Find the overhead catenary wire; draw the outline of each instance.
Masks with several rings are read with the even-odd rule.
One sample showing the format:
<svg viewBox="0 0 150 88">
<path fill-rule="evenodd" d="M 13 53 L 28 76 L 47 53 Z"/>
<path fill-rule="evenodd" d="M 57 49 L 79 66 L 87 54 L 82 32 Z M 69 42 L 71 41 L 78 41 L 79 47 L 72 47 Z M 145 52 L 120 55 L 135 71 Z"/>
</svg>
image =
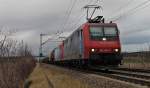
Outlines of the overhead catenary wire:
<svg viewBox="0 0 150 88">
<path fill-rule="evenodd" d="M 77 23 L 76 21 L 74 25 L 73 23 L 73 26 L 70 27 L 72 27 L 71 29 L 72 29 L 74 28 L 73 27 L 74 26 L 81 21 L 82 18 L 85 14 L 84 15 L 82 11 L 81 16 L 78 16 L 75 18 L 79 17 L 79 20 L 78 18 Z M 90 1 L 86 4 L 91 4 L 94 0 L 88 0 Z M 86 5 L 84 4 L 80 9 Z M 64 32 L 66 29 L 63 29 Z M 64 26 L 66 26 L 65 24 Z M 75 7 L 75 6 L 74 5 L 74 7 Z M 69 19 L 68 20 L 69 22 Z M 73 22 L 73 21 L 72 20 L 72 22 Z M 67 24 L 67 23 L 66 22 L 66 24 Z"/>
<path fill-rule="evenodd" d="M 77 0 L 73 0 L 75 1 L 71 2 L 69 7 L 68 7 L 66 15 L 64 16 L 65 20 L 66 21 L 62 23 L 58 28 L 60 27 L 60 29 L 65 30 L 67 30 L 65 28 L 70 18 L 70 16 L 76 4 Z M 54 42 L 56 42 L 51 40 L 55 40 L 59 39 L 60 35 L 64 32 L 63 31 L 61 32 L 60 30 L 56 30 L 58 31 L 54 34 L 56 34 L 55 37 L 56 35 L 55 39 L 51 38 L 48 38 L 47 41 L 46 41 L 41 44 L 44 44 L 48 42 L 49 41 Z M 61 39 L 60 41 L 62 41 Z M 72 4 L 71 5 L 71 3 L 72 3 Z"/>
<path fill-rule="evenodd" d="M 75 24 L 73 24 L 72 29 L 76 29 L 77 26 L 80 26 L 78 25 L 82 23 L 80 23 L 82 19 L 85 15 L 86 14 L 81 14 L 81 16 L 79 16 L 79 18 Z M 88 2 L 88 3 L 81 7 L 85 7 L 84 6 L 87 5 L 93 4 L 93 5 L 97 4 L 100 0 L 92 0 Z"/>
<path fill-rule="evenodd" d="M 65 19 L 67 19 L 69 11 L 72 5 L 72 0 L 71 0 L 65 14 L 64 13 L 64 17 L 63 17 L 65 21 L 67 21 Z M 59 25 L 61 26 L 58 26 L 58 27 L 59 32 L 61 28 L 62 29 L 65 23 L 65 22 L 61 22 L 63 23 Z"/>
<path fill-rule="evenodd" d="M 117 12 L 121 12 L 126 8 L 132 3 L 136 0 L 129 0 L 128 2 L 121 6 L 116 10 L 108 14 L 110 16 L 113 16 L 111 15 L 115 13 L 116 15 Z M 112 17 L 110 17 L 110 18 L 111 18 Z"/>
<path fill-rule="evenodd" d="M 75 27 L 79 24 L 77 23 L 80 23 L 80 22 L 85 15 L 84 12 L 84 10 L 79 17 L 78 15 L 79 18 L 78 18 L 77 22 L 74 23 L 71 27 L 71 29 L 75 29 L 73 28 Z M 94 0 L 90 0 L 86 5 L 87 5 L 91 4 L 93 1 Z M 85 5 L 85 4 L 82 6 L 83 8 Z"/>
<path fill-rule="evenodd" d="M 71 15 L 74 8 L 77 2 L 77 0 L 74 0 L 71 5 L 68 9 L 66 14 L 66 18 L 65 19 L 64 18 L 65 22 L 64 21 L 60 27 L 61 31 L 61 32 L 58 33 L 58 36 L 62 34 L 63 32 L 63 31 L 67 30 L 65 29 L 68 22 L 70 18 L 70 14 Z"/>
<path fill-rule="evenodd" d="M 116 21 L 123 17 L 127 16 L 125 15 L 129 15 L 133 14 L 133 12 L 139 11 L 137 9 L 149 3 L 150 1 L 150 0 L 147 0 L 142 3 L 129 10 L 125 12 L 121 15 L 111 18 L 109 19 L 114 19 L 111 21 Z"/>
<path fill-rule="evenodd" d="M 144 1 L 144 2 L 140 4 L 135 7 L 133 8 L 135 9 L 131 9 L 126 12 L 122 15 L 112 21 L 116 21 L 124 17 L 126 17 L 130 15 L 137 13 L 136 12 L 149 6 L 150 2 L 149 4 L 150 0 L 146 0 L 148 1 Z M 141 29 L 131 30 L 130 32 L 126 32 L 125 35 L 134 33 L 138 31 L 142 32 L 143 31 L 145 30 L 141 30 L 144 28 Z M 126 27 L 129 28 L 131 27 Z M 127 12 L 128 12 L 128 13 L 127 14 Z"/>
<path fill-rule="evenodd" d="M 77 0 L 74 0 L 74 1 L 69 11 L 68 12 L 66 20 L 63 25 L 63 31 L 65 29 L 66 25 L 67 24 L 69 19 L 70 19 L 70 16 L 74 7 L 76 4 Z"/>
<path fill-rule="evenodd" d="M 64 22 L 63 22 L 57 26 L 56 27 L 56 32 L 55 32 L 53 37 L 54 38 L 56 38 L 61 32 L 60 28 L 61 30 L 62 28 L 62 27 L 64 24 Z M 64 21 L 66 19 L 68 15 L 68 10 L 69 12 L 71 5 L 72 7 L 72 0 L 68 0 L 70 1 L 68 8 L 65 10 L 67 10 L 64 16 L 63 15 Z M 48 40 L 51 39 L 52 39 L 52 38 L 48 38 Z"/>
<path fill-rule="evenodd" d="M 59 28 L 63 30 L 61 32 L 59 31 L 57 32 L 58 36 L 63 33 L 63 31 L 67 30 L 65 29 L 68 22 L 71 16 L 71 14 L 73 10 L 75 7 L 77 0 L 74 0 L 71 7 L 69 8 L 71 9 L 67 9 L 70 11 L 67 11 L 66 18 L 64 19 L 66 19 L 64 23 L 63 22 L 62 26 L 59 26 L 62 28 Z M 94 1 L 96 0 L 90 0 L 87 4 L 95 3 L 95 4 L 99 2 L 99 0 Z M 75 23 L 76 26 L 78 22 L 79 23 L 84 15 L 84 13 L 82 16 L 82 13 L 80 17 L 79 15 L 79 21 L 78 19 L 77 23 Z M 74 25 L 73 24 L 73 26 L 74 26 Z"/>
<path fill-rule="evenodd" d="M 78 1 L 76 0 L 74 0 L 72 3 L 72 0 L 71 1 L 67 9 L 66 13 L 63 18 L 64 18 L 65 22 L 61 22 L 63 23 L 61 24 L 57 27 L 57 32 L 56 30 L 55 36 L 57 37 L 64 31 L 59 30 L 61 29 L 64 30 L 67 23 L 69 19 L 71 13 L 74 7 L 76 2 Z M 48 40 L 51 39 L 50 37 Z"/>
</svg>

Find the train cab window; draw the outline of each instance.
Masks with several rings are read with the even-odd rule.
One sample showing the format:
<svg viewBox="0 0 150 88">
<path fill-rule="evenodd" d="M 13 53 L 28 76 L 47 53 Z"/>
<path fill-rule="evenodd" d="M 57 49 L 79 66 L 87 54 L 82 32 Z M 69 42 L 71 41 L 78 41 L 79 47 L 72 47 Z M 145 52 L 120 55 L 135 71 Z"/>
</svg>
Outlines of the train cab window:
<svg viewBox="0 0 150 88">
<path fill-rule="evenodd" d="M 105 36 L 117 36 L 117 31 L 116 27 L 104 27 L 104 32 Z"/>
<path fill-rule="evenodd" d="M 91 39 L 98 40 L 102 37 L 104 33 L 103 32 L 103 28 L 101 27 L 90 27 L 90 35 Z"/>
</svg>

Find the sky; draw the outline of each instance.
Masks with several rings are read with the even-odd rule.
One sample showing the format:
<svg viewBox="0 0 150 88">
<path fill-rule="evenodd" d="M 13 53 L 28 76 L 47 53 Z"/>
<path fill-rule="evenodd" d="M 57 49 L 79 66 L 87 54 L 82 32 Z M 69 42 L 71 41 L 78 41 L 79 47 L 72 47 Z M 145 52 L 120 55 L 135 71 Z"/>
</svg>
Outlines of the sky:
<svg viewBox="0 0 150 88">
<path fill-rule="evenodd" d="M 61 32 L 61 36 L 67 36 L 71 33 L 78 27 L 85 22 L 86 13 L 85 9 L 83 9 L 84 6 L 88 4 L 96 4 L 102 6 L 102 7 L 103 8 L 96 12 L 95 16 L 98 15 L 102 15 L 106 18 L 107 22 L 112 20 L 118 24 L 118 27 L 120 31 L 120 35 L 122 47 L 122 51 L 130 52 L 135 51 L 147 50 L 149 49 L 150 41 L 150 25 L 149 27 L 150 21 L 150 4 L 149 0 L 96 0 L 0 0 L 0 28 L 3 30 L 17 30 L 17 32 L 15 32 L 14 36 L 16 40 L 23 40 L 31 47 L 34 54 L 37 55 L 39 51 L 40 33 L 47 34 L 50 36 L 44 36 L 43 41 L 47 40 L 48 38 L 52 38 L 54 41 L 58 36 Z M 46 55 L 47 54 L 61 42 L 54 42 L 50 41 L 44 45 L 43 47 L 43 51 Z M 67 14 L 70 13 L 70 15 Z"/>
</svg>

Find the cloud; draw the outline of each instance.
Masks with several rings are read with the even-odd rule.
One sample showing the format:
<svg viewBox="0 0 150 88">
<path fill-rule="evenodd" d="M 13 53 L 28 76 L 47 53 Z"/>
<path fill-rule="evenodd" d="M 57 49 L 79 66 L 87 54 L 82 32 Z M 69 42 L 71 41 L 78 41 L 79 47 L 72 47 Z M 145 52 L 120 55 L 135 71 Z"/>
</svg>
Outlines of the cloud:
<svg viewBox="0 0 150 88">
<path fill-rule="evenodd" d="M 61 35 L 69 36 L 70 33 L 78 27 L 85 22 L 85 16 L 86 11 L 82 7 L 88 3 L 94 4 L 96 0 L 77 0 L 77 2 L 70 15 L 71 16 L 67 15 L 70 8 L 73 4 L 73 0 L 0 0 L 0 26 L 7 26 L 11 29 L 17 29 L 19 33 L 16 33 L 16 39 L 25 40 L 32 47 L 35 54 L 38 54 L 39 46 L 39 39 L 40 33 L 44 33 L 52 35 L 58 32 L 65 32 Z M 123 17 L 116 21 L 121 32 L 121 40 L 123 45 L 130 44 L 135 44 L 149 42 L 150 32 L 147 30 L 150 28 L 149 25 L 150 21 L 148 20 L 150 19 L 149 14 L 150 16 L 148 5 L 147 7 L 137 9 L 137 11 L 132 14 L 128 14 L 124 17 Z M 96 13 L 96 15 L 104 15 L 106 18 L 119 16 L 138 5 L 146 0 L 103 0 L 100 2 L 96 4 L 103 6 L 103 10 Z M 50 51 L 60 43 L 61 42 L 48 42 L 44 47 L 45 51 L 49 52 Z M 67 17 L 70 17 L 69 18 L 67 21 Z"/>
</svg>

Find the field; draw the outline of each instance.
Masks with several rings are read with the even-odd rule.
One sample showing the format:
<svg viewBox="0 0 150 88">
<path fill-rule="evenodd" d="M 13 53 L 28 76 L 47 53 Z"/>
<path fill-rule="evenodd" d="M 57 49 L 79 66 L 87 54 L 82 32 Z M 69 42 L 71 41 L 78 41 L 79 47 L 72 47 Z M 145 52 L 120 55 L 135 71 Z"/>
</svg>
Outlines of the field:
<svg viewBox="0 0 150 88">
<path fill-rule="evenodd" d="M 131 68 L 144 69 L 150 69 L 150 52 L 139 52 L 135 53 L 125 54 L 123 60 L 123 66 L 120 67 L 123 67 Z"/>
</svg>

